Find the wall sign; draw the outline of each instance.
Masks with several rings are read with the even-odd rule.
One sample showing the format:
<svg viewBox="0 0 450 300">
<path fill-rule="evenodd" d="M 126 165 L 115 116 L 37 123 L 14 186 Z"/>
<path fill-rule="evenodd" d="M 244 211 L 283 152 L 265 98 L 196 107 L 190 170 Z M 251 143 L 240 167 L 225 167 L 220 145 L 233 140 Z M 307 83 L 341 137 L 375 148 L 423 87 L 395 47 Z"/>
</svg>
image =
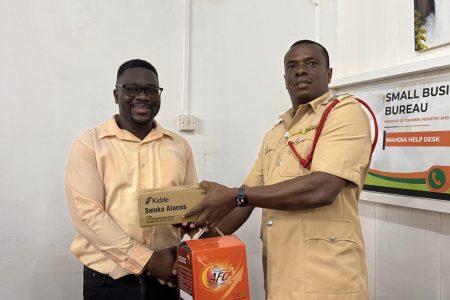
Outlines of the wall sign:
<svg viewBox="0 0 450 300">
<path fill-rule="evenodd" d="M 379 141 L 372 157 L 372 161 L 365 184 L 365 190 L 429 198 L 450 200 L 450 76 L 417 80 L 410 82 L 387 85 L 360 92 L 356 95 L 366 101 L 372 108 L 376 115 L 379 128 Z"/>
</svg>

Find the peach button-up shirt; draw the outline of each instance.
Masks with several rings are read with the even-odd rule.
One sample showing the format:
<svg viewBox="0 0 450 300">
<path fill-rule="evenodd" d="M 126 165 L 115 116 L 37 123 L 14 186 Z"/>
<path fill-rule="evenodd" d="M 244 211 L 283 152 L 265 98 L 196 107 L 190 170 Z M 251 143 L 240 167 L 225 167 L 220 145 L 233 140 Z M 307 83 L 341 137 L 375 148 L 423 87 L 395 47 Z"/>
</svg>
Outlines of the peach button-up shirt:
<svg viewBox="0 0 450 300">
<path fill-rule="evenodd" d="M 139 222 L 137 196 L 138 190 L 171 186 L 197 184 L 197 177 L 191 148 L 184 138 L 170 131 L 163 129 L 158 123 L 142 141 L 129 132 L 118 127 L 114 117 L 96 128 L 88 130 L 79 137 L 72 146 L 69 156 L 66 174 L 66 192 L 69 210 L 77 231 L 76 237 L 71 246 L 72 253 L 85 265 L 97 271 L 116 279 L 129 274 L 140 274 L 154 251 L 177 245 L 181 238 L 179 229 L 166 225 L 141 228 Z"/>
</svg>

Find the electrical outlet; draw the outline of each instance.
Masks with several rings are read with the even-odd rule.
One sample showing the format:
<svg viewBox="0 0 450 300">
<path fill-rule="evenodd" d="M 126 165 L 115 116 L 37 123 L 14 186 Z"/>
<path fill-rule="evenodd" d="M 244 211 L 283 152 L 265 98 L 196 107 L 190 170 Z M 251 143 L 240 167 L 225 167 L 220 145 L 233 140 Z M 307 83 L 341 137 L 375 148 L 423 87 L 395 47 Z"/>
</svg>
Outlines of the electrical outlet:
<svg viewBox="0 0 450 300">
<path fill-rule="evenodd" d="M 180 131 L 195 131 L 196 127 L 196 120 L 194 116 L 190 115 L 179 115 L 178 126 Z"/>
</svg>

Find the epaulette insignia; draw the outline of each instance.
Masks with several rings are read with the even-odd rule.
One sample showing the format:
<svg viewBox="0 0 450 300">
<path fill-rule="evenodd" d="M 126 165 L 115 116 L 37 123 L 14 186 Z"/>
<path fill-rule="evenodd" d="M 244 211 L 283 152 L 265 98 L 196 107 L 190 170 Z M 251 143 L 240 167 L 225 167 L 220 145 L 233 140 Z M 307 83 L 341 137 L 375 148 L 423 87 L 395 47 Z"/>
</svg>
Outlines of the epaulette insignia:
<svg viewBox="0 0 450 300">
<path fill-rule="evenodd" d="M 296 135 L 305 135 L 310 131 L 316 129 L 318 126 L 318 124 L 314 124 L 307 127 L 299 130 L 299 131 L 287 134 L 286 132 L 285 137 L 287 139 L 288 139 Z"/>
</svg>

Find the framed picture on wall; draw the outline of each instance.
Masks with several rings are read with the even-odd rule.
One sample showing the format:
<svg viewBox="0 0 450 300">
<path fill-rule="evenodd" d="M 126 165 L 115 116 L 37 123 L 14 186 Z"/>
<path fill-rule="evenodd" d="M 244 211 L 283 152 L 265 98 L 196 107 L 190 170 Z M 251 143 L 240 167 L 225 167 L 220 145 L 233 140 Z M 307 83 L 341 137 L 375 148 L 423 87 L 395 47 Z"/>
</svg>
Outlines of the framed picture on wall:
<svg viewBox="0 0 450 300">
<path fill-rule="evenodd" d="M 438 47 L 443 45 L 450 44 L 450 0 L 414 0 L 414 22 L 415 44 L 415 51 L 421 51 Z"/>
</svg>

